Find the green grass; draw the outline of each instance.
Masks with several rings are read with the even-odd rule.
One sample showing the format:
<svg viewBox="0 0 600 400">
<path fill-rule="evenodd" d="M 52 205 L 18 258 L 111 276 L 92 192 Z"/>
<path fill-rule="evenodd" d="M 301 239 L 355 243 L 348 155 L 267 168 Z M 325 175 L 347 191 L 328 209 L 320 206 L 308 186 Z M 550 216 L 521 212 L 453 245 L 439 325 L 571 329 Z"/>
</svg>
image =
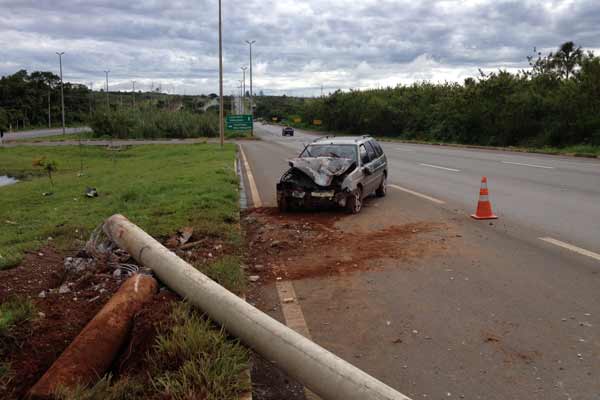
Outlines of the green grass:
<svg viewBox="0 0 600 400">
<path fill-rule="evenodd" d="M 83 147 L 84 176 L 79 177 L 79 146 L 70 146 L 51 148 L 26 147 L 0 148 L 0 175 L 16 176 L 25 180 L 14 185 L 1 187 L 2 206 L 0 210 L 0 269 L 18 265 L 25 251 L 37 249 L 52 237 L 52 243 L 61 248 L 71 247 L 76 240 L 87 240 L 91 231 L 112 214 L 121 213 L 155 237 L 165 236 L 184 226 L 193 226 L 198 233 L 212 234 L 239 241 L 238 182 L 233 165 L 235 146 L 228 143 L 222 151 L 217 144 L 195 144 L 191 145 L 154 145 L 130 147 L 120 151 L 87 147 Z M 59 170 L 53 175 L 54 187 L 39 168 L 32 167 L 32 161 L 41 157 L 56 161 Z M 84 193 L 86 186 L 98 188 L 99 198 L 85 198 Z M 42 192 L 54 192 L 51 196 L 43 197 Z"/>
<path fill-rule="evenodd" d="M 240 267 L 241 262 L 239 256 L 228 255 L 216 260 L 209 264 L 199 264 L 195 266 L 198 270 L 229 290 L 237 294 L 243 293 L 246 287 L 246 282 L 245 277 Z"/>
<path fill-rule="evenodd" d="M 34 317 L 35 307 L 29 299 L 18 297 L 11 297 L 0 304 L 0 355 L 4 349 L 3 350 L 3 345 L 10 336 L 11 334 L 11 330 L 17 325 L 27 321 Z"/>
<path fill-rule="evenodd" d="M 171 313 L 172 325 L 158 336 L 152 350 L 147 354 L 148 367 L 142 372 L 142 376 L 123 378 L 114 382 L 109 375 L 90 388 L 80 387 L 73 389 L 59 389 L 57 397 L 61 400 L 132 400 L 153 398 L 181 400 L 194 399 L 217 400 L 237 399 L 250 389 L 250 382 L 247 374 L 249 354 L 247 349 L 236 341 L 230 339 L 223 330 L 216 329 L 212 323 L 187 303 L 175 303 Z M 149 379 L 150 385 L 141 384 L 143 378 Z"/>
<path fill-rule="evenodd" d="M 234 399 L 249 389 L 249 381 L 246 373 L 248 366 L 248 351 L 236 341 L 229 340 L 223 330 L 215 330 L 211 322 L 203 317 L 187 303 L 179 303 L 174 307 L 172 317 L 176 324 L 166 333 L 158 337 L 153 354 L 150 355 L 152 382 L 155 389 L 166 397 L 181 400 L 193 398 L 200 398 L 210 400 Z"/>
</svg>

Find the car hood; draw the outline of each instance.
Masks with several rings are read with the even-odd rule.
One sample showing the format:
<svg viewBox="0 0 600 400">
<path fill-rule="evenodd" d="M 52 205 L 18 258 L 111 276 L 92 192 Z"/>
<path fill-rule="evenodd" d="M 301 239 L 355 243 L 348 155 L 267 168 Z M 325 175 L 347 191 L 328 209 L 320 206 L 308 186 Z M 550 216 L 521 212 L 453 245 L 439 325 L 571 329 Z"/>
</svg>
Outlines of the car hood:
<svg viewBox="0 0 600 400">
<path fill-rule="evenodd" d="M 289 161 L 290 166 L 301 171 L 307 175 L 319 186 L 329 186 L 335 176 L 341 175 L 350 169 L 355 164 L 354 160 L 345 158 L 323 157 L 304 157 L 291 159 Z"/>
</svg>

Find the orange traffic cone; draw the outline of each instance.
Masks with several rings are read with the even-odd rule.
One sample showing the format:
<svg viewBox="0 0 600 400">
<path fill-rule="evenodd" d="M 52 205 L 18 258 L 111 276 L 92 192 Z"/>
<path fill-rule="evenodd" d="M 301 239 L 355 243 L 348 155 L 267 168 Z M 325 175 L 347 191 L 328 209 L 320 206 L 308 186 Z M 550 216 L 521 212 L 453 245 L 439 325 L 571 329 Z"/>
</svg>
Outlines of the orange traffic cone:
<svg viewBox="0 0 600 400">
<path fill-rule="evenodd" d="M 485 219 L 497 219 L 498 217 L 493 214 L 491 204 L 489 200 L 489 194 L 487 186 L 487 179 L 484 175 L 481 182 L 480 194 L 477 208 L 476 213 L 471 215 L 472 218 L 480 220 Z"/>
</svg>

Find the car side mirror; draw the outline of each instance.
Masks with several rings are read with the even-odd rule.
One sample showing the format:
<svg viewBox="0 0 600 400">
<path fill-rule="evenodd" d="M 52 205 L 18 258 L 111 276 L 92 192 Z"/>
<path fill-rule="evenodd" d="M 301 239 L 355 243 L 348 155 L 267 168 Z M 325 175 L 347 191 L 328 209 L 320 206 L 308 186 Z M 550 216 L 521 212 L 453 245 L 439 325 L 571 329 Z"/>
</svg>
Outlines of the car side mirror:
<svg viewBox="0 0 600 400">
<path fill-rule="evenodd" d="M 363 168 L 363 172 L 367 175 L 370 175 L 374 172 L 367 166 Z"/>
</svg>

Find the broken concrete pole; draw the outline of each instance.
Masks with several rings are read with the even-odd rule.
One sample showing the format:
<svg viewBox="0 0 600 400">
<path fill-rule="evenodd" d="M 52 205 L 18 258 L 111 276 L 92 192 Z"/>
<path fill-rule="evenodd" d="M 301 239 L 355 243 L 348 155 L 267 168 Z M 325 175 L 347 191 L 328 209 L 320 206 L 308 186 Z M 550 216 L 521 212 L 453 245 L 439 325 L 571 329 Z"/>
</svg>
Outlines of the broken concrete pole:
<svg viewBox="0 0 600 400">
<path fill-rule="evenodd" d="M 114 215 L 106 221 L 103 228 L 106 234 L 118 245 L 127 251 L 141 264 L 152 269 L 163 283 L 206 313 L 230 332 L 267 359 L 275 363 L 289 374 L 325 400 L 410 400 L 400 393 L 338 357 L 257 309 L 213 281 L 176 255 L 121 215 Z"/>
<path fill-rule="evenodd" d="M 29 392 L 29 399 L 50 399 L 59 387 L 73 388 L 77 385 L 89 385 L 98 381 L 110 367 L 127 339 L 133 324 L 133 317 L 147 301 L 151 300 L 158 287 L 156 280 L 149 276 L 138 274 L 126 280 L 120 288 L 100 311 L 86 326 Z"/>
</svg>

